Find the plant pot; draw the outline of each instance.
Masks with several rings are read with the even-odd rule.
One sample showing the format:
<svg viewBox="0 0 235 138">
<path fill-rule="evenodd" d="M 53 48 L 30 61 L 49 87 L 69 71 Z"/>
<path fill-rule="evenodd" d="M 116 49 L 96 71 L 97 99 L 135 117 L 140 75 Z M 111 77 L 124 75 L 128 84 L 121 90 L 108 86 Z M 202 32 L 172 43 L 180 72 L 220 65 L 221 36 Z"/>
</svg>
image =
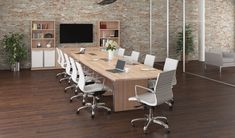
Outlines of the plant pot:
<svg viewBox="0 0 235 138">
<path fill-rule="evenodd" d="M 11 70 L 15 72 L 18 71 L 20 71 L 20 64 L 21 63 L 17 62 L 11 66 Z"/>
<path fill-rule="evenodd" d="M 110 50 L 108 50 L 108 60 L 112 60 L 113 59 L 114 51 Z"/>
</svg>

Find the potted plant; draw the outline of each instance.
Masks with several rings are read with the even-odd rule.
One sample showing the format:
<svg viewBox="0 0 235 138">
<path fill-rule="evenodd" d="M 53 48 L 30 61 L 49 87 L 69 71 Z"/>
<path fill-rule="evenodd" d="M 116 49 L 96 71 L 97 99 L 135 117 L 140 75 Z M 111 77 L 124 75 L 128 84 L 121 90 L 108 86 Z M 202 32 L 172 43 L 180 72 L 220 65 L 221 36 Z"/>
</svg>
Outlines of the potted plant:
<svg viewBox="0 0 235 138">
<path fill-rule="evenodd" d="M 189 54 L 194 52 L 193 36 L 191 27 L 190 25 L 186 25 L 185 28 L 185 48 L 186 62 L 188 58 L 188 56 Z M 177 46 L 176 51 L 177 55 L 181 56 L 181 60 L 182 59 L 183 51 L 183 28 L 180 33 L 179 31 L 177 36 L 178 38 L 177 42 Z"/>
<path fill-rule="evenodd" d="M 114 53 L 114 52 L 118 46 L 117 42 L 113 40 L 108 40 L 105 45 L 106 47 L 106 51 L 108 51 L 108 60 L 112 60 Z"/>
<path fill-rule="evenodd" d="M 24 35 L 19 33 L 10 33 L 8 34 L 3 36 L 3 38 L 1 42 L 2 45 L 4 50 L 6 51 L 6 55 L 8 56 L 8 61 L 11 66 L 11 69 L 14 71 L 19 71 L 20 69 L 20 60 L 21 62 L 24 58 L 25 59 L 27 53 L 24 42 L 23 41 Z"/>
</svg>

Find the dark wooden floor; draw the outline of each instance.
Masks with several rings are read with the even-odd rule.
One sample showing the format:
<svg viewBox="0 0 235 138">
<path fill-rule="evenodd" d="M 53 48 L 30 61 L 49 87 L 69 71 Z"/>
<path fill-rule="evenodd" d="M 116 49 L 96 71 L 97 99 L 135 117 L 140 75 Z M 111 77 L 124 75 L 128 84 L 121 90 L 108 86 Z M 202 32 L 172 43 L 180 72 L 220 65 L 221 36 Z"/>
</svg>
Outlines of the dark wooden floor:
<svg viewBox="0 0 235 138">
<path fill-rule="evenodd" d="M 59 70 L 45 71 L 32 71 L 24 70 L 19 73 L 15 73 L 8 71 L 0 71 L 0 137 L 3 138 L 96 138 L 139 138 L 143 137 L 150 138 L 166 137 L 175 138 L 235 138 L 235 89 L 227 86 L 185 74 L 178 73 L 178 83 L 174 90 L 175 103 L 173 111 L 169 111 L 167 105 L 162 105 L 156 110 L 156 114 L 164 115 L 168 117 L 171 130 L 171 134 L 166 134 L 163 128 L 157 125 L 151 125 L 148 135 L 143 134 L 143 127 L 144 123 L 138 123 L 134 129 L 130 124 L 130 120 L 137 117 L 141 117 L 145 114 L 143 110 L 139 110 L 113 113 L 109 115 L 102 111 L 98 111 L 94 120 L 90 119 L 90 112 L 86 110 L 81 111 L 79 115 L 75 114 L 76 110 L 82 103 L 78 100 L 70 103 L 68 98 L 73 95 L 71 91 L 65 94 L 63 90 L 66 84 L 60 84 L 55 76 Z M 104 97 L 104 101 L 108 103 L 111 107 L 112 97 Z"/>
</svg>

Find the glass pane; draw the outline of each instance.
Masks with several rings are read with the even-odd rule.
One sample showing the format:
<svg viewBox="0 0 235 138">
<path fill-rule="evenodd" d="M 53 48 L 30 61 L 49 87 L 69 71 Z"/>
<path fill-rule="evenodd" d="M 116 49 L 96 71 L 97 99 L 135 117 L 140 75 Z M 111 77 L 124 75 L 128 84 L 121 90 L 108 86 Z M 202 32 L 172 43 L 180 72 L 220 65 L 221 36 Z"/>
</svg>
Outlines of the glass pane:
<svg viewBox="0 0 235 138">
<path fill-rule="evenodd" d="M 229 0 L 225 2 L 213 1 L 211 0 L 205 1 L 205 47 L 203 52 L 203 45 L 199 41 L 203 38 L 200 30 L 202 26 L 201 21 L 203 14 L 200 12 L 202 8 L 200 1 L 196 0 L 192 0 L 190 1 L 186 1 L 186 25 L 190 25 L 190 28 L 192 32 L 193 40 L 193 47 L 194 49 L 192 53 L 189 53 L 188 60 L 186 63 L 186 72 L 192 73 L 215 81 L 230 84 L 235 85 L 235 68 L 235 64 L 234 47 L 235 43 L 234 38 L 234 30 L 235 26 L 234 21 L 234 8 L 235 4 L 233 0 Z M 223 68 L 220 73 L 220 68 L 224 66 L 228 66 Z M 205 60 L 203 59 L 203 55 L 205 55 Z M 190 44 L 187 45 L 190 49 Z"/>
</svg>

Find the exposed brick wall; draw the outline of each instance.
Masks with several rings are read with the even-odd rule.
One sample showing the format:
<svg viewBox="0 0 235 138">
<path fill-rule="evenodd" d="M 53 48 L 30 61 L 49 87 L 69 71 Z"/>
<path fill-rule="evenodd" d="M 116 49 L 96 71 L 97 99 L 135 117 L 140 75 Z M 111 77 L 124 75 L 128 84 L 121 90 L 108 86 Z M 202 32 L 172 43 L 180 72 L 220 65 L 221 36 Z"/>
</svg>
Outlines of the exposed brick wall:
<svg viewBox="0 0 235 138">
<path fill-rule="evenodd" d="M 141 52 L 141 59 L 143 60 L 145 53 L 149 53 L 149 0 L 118 0 L 114 3 L 106 6 L 102 6 L 95 4 L 96 0 L 35 0 L 2 0 L 0 3 L 0 40 L 3 35 L 9 32 L 22 32 L 25 36 L 25 42 L 28 48 L 28 59 L 21 65 L 25 68 L 30 68 L 31 55 L 30 54 L 30 20 L 56 20 L 57 46 L 95 46 L 97 43 L 97 21 L 102 20 L 120 20 L 121 24 L 121 46 L 127 49 L 127 51 L 136 50 Z M 219 47 L 223 48 L 226 50 L 234 48 L 234 0 L 206 0 L 206 48 L 211 47 L 215 49 Z M 153 15 L 152 26 L 153 24 L 152 46 L 153 54 L 155 54 L 157 61 L 164 61 L 166 56 L 166 0 L 153 0 Z M 90 23 L 94 24 L 94 43 L 88 44 L 60 45 L 58 40 L 59 32 L 59 23 Z M 176 57 L 175 51 L 177 38 L 177 34 L 180 30 L 182 26 L 182 0 L 170 0 L 170 53 L 171 57 Z M 198 0 L 186 1 L 186 22 L 192 24 L 196 52 L 189 57 L 192 59 L 196 59 L 198 55 L 197 49 L 198 45 Z M 6 61 L 5 55 L 1 53 L 0 56 L 0 69 L 7 69 L 9 68 Z"/>
<path fill-rule="evenodd" d="M 121 20 L 121 44 L 129 51 L 133 49 L 138 50 L 145 50 L 145 46 L 149 46 L 149 0 L 132 0 L 130 3 L 130 0 L 119 0 L 112 4 L 105 6 L 101 6 L 95 3 L 97 1 L 95 0 L 36 0 L 38 1 L 31 0 L 8 0 L 4 1 L 0 1 L 0 26 L 1 24 L 0 33 L 0 40 L 3 35 L 9 32 L 21 32 L 26 35 L 25 42 L 28 48 L 29 54 L 27 60 L 23 65 L 24 68 L 30 68 L 30 26 L 30 20 L 55 20 L 57 25 L 56 26 L 57 37 L 59 34 L 59 23 L 90 23 L 94 24 L 94 43 L 90 44 L 85 44 L 63 45 L 66 46 L 93 46 L 97 44 L 96 32 L 98 20 Z M 0 69 L 9 69 L 4 55 L 0 55 Z M 57 38 L 57 46 L 61 46 L 59 43 L 58 37 Z"/>
<path fill-rule="evenodd" d="M 234 51 L 234 44 L 235 37 L 234 33 L 235 31 L 234 29 L 235 25 L 234 21 L 235 15 L 235 1 L 233 0 L 206 0 L 206 31 L 206 39 L 205 43 L 206 47 L 206 51 L 218 52 L 223 51 Z"/>
</svg>

